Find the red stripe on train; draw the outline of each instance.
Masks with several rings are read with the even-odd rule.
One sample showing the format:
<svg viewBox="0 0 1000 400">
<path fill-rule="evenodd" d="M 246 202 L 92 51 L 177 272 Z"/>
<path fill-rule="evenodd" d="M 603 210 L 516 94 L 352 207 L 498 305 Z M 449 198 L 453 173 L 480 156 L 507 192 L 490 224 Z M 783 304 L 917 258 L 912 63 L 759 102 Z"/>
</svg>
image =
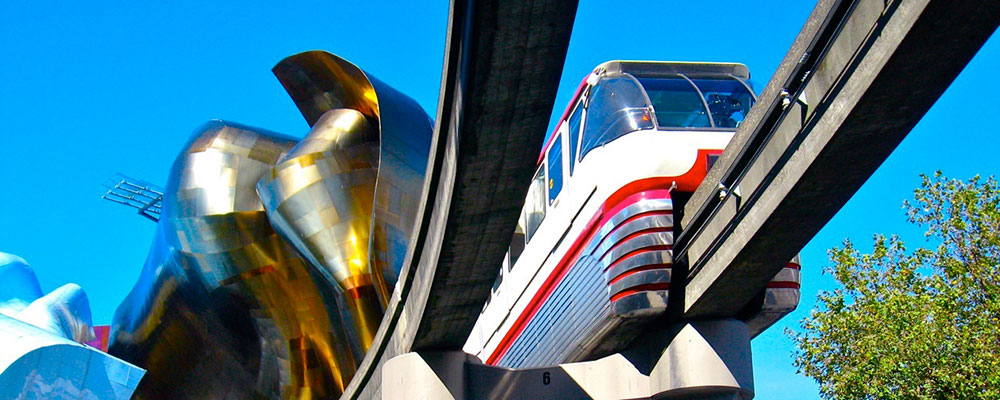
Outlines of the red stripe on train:
<svg viewBox="0 0 1000 400">
<path fill-rule="evenodd" d="M 647 198 L 669 198 L 669 188 L 675 184 L 678 191 L 693 192 L 704 178 L 707 172 L 707 154 L 721 154 L 723 150 L 710 150 L 700 149 L 693 166 L 685 174 L 675 177 L 658 177 L 641 179 L 625 185 L 616 191 L 605 200 L 560 261 L 501 340 L 497 347 L 486 360 L 486 364 L 495 365 L 506 353 L 514 342 L 521 334 L 540 309 L 541 305 L 545 302 L 579 257 L 584 245 L 590 242 L 598 230 L 615 214 L 626 207 Z"/>
<path fill-rule="evenodd" d="M 644 212 L 631 216 L 625 220 L 617 224 L 606 236 L 602 237 L 595 247 L 595 248 L 599 248 L 604 242 L 608 238 L 615 232 L 622 227 L 629 223 L 641 218 L 647 217 L 667 215 L 672 215 L 672 210 L 653 210 Z"/>
<path fill-rule="evenodd" d="M 769 282 L 766 287 L 769 289 L 783 288 L 800 289 L 801 285 L 797 282 L 787 281 L 775 281 L 773 282 Z"/>
<path fill-rule="evenodd" d="M 672 227 L 652 227 L 639 230 L 628 235 L 616 241 L 614 245 L 598 257 L 601 261 L 606 256 L 632 239 L 645 234 L 658 233 L 665 233 L 672 232 Z M 653 247 L 652 246 L 642 247 L 646 248 Z"/>
<path fill-rule="evenodd" d="M 670 284 L 669 282 L 667 283 L 655 283 L 639 285 L 622 291 L 616 294 L 611 297 L 611 302 L 614 302 L 620 299 L 629 295 L 638 293 L 642 292 L 658 290 L 669 290 Z"/>
<path fill-rule="evenodd" d="M 639 272 L 658 269 L 670 269 L 672 266 L 672 264 L 661 263 L 659 264 L 651 264 L 636 268 L 626 271 L 610 280 L 608 284 L 611 285 L 617 282 L 626 277 L 634 274 Z"/>
</svg>

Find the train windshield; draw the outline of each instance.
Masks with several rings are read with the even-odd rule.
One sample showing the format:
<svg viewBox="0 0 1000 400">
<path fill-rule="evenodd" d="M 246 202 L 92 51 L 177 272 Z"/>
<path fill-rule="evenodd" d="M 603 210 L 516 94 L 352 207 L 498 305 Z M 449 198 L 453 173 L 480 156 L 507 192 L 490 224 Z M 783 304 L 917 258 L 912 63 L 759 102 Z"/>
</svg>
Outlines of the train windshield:
<svg viewBox="0 0 1000 400">
<path fill-rule="evenodd" d="M 745 84 L 735 79 L 729 78 L 692 78 L 692 82 L 696 85 L 704 98 L 712 117 L 712 121 L 715 128 L 735 128 L 740 125 L 754 103 L 755 99 Z"/>
<path fill-rule="evenodd" d="M 674 128 L 708 128 L 712 126 L 705 103 L 695 87 L 686 79 L 682 77 L 674 78 L 640 78 L 639 81 L 645 89 L 652 103 L 659 126 Z"/>
<path fill-rule="evenodd" d="M 639 78 L 650 99 L 654 108 L 658 126 L 662 128 L 735 128 L 742 122 L 755 100 L 744 83 L 732 78 L 691 78 L 679 75 L 675 77 L 657 78 Z"/>
<path fill-rule="evenodd" d="M 735 78 L 721 76 L 703 77 L 679 75 L 635 78 L 631 75 L 622 73 L 603 77 L 595 87 L 589 97 L 579 156 L 580 160 L 591 150 L 614 140 L 630 132 L 647 129 L 736 129 L 741 123 L 756 100 L 746 84 Z"/>
<path fill-rule="evenodd" d="M 645 129 L 651 129 L 655 126 L 650 114 L 649 100 L 636 79 L 629 75 L 622 75 L 604 77 L 594 88 L 590 96 L 586 119 L 583 131 L 580 155 L 580 160 L 591 150 L 630 132 Z"/>
</svg>

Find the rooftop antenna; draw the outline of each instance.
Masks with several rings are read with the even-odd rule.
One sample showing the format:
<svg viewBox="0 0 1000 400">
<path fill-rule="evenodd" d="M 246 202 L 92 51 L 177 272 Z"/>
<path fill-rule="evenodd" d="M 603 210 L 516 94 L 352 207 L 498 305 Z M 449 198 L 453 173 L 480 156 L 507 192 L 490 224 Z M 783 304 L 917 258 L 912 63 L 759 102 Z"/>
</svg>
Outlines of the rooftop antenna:
<svg viewBox="0 0 1000 400">
<path fill-rule="evenodd" d="M 117 174 L 103 185 L 107 190 L 102 196 L 103 199 L 134 208 L 138 209 L 138 214 L 154 222 L 158 222 L 161 213 L 163 189 L 159 187 L 143 181 L 126 176 L 120 173 L 115 173 Z"/>
</svg>

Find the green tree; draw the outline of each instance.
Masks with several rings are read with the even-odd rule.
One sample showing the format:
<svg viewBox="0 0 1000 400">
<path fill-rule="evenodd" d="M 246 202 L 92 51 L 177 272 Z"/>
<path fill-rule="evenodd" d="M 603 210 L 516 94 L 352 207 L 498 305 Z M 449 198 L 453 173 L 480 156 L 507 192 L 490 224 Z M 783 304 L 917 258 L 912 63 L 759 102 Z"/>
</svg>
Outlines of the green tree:
<svg viewBox="0 0 1000 400">
<path fill-rule="evenodd" d="M 1000 240 L 1000 190 L 994 178 L 982 180 L 978 175 L 967 181 L 946 179 L 939 170 L 933 177 L 924 176 L 921 188 L 915 190 L 914 203 L 904 202 L 909 221 L 925 228 L 930 247 L 908 251 L 899 237 L 875 235 L 873 253 L 864 255 L 846 239 L 843 246 L 829 250 L 832 265 L 824 271 L 832 274 L 842 287 L 831 292 L 820 292 L 815 310 L 801 322 L 802 332 L 786 331 L 796 343 L 795 364 L 799 371 L 820 382 L 820 395 L 827 399 L 1000 399 Z"/>
</svg>

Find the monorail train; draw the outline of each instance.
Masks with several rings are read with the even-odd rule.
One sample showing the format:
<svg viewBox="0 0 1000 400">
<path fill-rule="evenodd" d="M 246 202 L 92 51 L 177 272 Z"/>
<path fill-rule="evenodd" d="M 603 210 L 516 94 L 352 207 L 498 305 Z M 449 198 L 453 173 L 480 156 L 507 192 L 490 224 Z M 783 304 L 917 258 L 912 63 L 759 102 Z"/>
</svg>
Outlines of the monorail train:
<svg viewBox="0 0 1000 400">
<path fill-rule="evenodd" d="M 535 367 L 595 358 L 623 349 L 649 321 L 666 311 L 671 283 L 673 231 L 673 197 L 694 191 L 755 102 L 747 67 L 741 64 L 610 61 L 598 66 L 584 79 L 542 151 L 511 244 L 489 298 L 464 348 L 488 364 L 512 368 Z M 744 317 L 754 336 L 796 307 L 799 297 L 799 265 L 795 259 L 776 275 L 757 301 L 758 308 Z"/>
</svg>

